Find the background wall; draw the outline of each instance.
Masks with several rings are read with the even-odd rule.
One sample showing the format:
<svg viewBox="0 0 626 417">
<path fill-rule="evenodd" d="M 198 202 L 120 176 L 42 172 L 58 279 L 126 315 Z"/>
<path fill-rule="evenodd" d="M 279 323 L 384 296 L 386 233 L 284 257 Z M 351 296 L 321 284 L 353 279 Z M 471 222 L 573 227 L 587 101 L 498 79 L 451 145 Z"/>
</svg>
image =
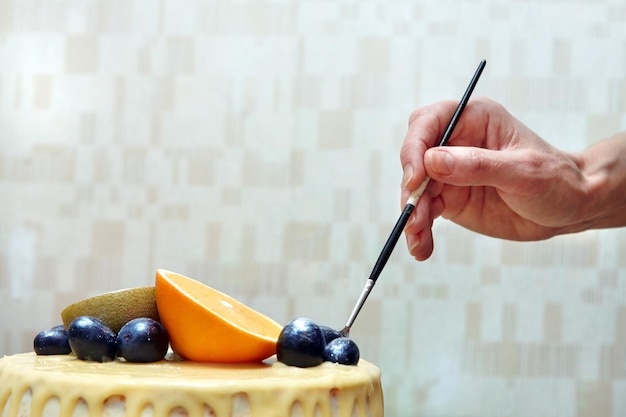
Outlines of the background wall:
<svg viewBox="0 0 626 417">
<path fill-rule="evenodd" d="M 330 326 L 342 327 L 399 212 L 400 167 L 399 152 L 411 109 L 444 99 L 459 99 L 481 58 L 489 62 L 475 93 L 496 99 L 554 145 L 574 152 L 626 126 L 626 4 L 622 0 L 314 1 L 114 1 L 0 0 L 0 355 L 31 350 L 35 333 L 59 322 L 63 306 L 105 291 L 152 284 L 156 268 L 165 268 L 191 276 L 243 300 L 281 322 L 303 315 Z M 441 219 L 435 223 L 436 250 L 430 261 L 415 263 L 401 241 L 351 333 L 361 347 L 362 355 L 382 368 L 388 416 L 468 417 L 553 416 L 605 417 L 626 415 L 626 230 L 595 231 L 536 243 L 512 243 L 477 236 Z"/>
</svg>

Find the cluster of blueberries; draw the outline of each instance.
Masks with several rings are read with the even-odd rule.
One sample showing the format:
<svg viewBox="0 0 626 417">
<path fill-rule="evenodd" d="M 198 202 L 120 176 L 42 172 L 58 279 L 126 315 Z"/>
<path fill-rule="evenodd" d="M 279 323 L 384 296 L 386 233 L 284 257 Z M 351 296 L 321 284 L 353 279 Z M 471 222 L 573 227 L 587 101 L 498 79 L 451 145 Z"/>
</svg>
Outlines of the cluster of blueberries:
<svg viewBox="0 0 626 417">
<path fill-rule="evenodd" d="M 119 356 L 130 362 L 147 363 L 162 360 L 165 356 L 169 347 L 169 338 L 163 326 L 157 321 L 150 318 L 137 318 L 129 321 L 121 328 L 117 334 L 99 319 L 89 316 L 80 316 L 73 320 L 66 330 L 62 324 L 38 333 L 34 339 L 34 349 L 37 355 L 50 355 L 74 353 L 78 359 L 89 361 L 102 362 L 112 361 Z"/>
<path fill-rule="evenodd" d="M 288 323 L 280 333 L 277 343 L 277 360 L 287 365 L 305 368 L 319 365 L 325 361 L 347 365 L 356 365 L 360 357 L 359 347 L 352 339 L 342 336 L 338 331 L 327 326 L 318 325 L 308 318 L 298 318 Z"/>
<path fill-rule="evenodd" d="M 34 350 L 39 355 L 53 355 L 74 353 L 78 359 L 97 362 L 110 362 L 119 356 L 130 362 L 144 363 L 160 361 L 165 357 L 169 346 L 169 338 L 164 328 L 159 322 L 149 318 L 137 318 L 126 323 L 117 334 L 99 319 L 89 316 L 80 316 L 73 320 L 66 330 L 62 324 L 42 331 L 34 338 Z M 291 321 L 282 329 L 277 342 L 277 360 L 287 365 L 304 368 L 318 365 L 325 361 L 347 365 L 357 365 L 360 355 L 358 347 L 352 339 L 342 337 L 338 331 L 326 326 L 321 326 L 306 318 L 298 318 Z"/>
</svg>

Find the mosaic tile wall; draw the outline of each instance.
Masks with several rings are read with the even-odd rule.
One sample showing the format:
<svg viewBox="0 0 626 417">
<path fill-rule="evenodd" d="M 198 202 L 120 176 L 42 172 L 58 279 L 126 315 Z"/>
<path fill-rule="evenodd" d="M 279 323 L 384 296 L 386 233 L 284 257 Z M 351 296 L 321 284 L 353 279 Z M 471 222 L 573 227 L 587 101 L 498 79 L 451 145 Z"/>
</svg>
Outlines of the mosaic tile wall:
<svg viewBox="0 0 626 417">
<path fill-rule="evenodd" d="M 153 283 L 156 267 L 178 271 L 225 291 L 282 322 L 302 315 L 341 328 L 399 212 L 400 167 L 399 151 L 411 109 L 436 101 L 460 97 L 480 58 L 489 62 L 475 93 L 496 99 L 554 145 L 573 152 L 626 127 L 626 4 L 623 0 L 313 1 L 158 1 L 0 0 L 0 355 L 30 350 L 38 330 L 59 323 L 59 311 L 71 302 L 105 291 Z M 534 243 L 514 243 L 477 236 L 441 219 L 435 223 L 436 250 L 430 261 L 415 263 L 401 241 L 352 331 L 364 356 L 382 368 L 387 417 L 616 417 L 626 415 L 626 230 L 595 231 Z"/>
</svg>

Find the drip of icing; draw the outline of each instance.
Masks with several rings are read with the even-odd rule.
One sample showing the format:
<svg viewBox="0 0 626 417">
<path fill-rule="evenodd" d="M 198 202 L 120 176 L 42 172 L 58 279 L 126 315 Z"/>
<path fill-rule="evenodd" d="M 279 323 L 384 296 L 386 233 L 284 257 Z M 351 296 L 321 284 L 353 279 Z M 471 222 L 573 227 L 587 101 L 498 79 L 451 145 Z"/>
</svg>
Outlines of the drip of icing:
<svg viewBox="0 0 626 417">
<path fill-rule="evenodd" d="M 218 417 L 252 416 L 257 417 L 291 417 L 296 410 L 305 417 L 383 417 L 383 400 L 379 369 L 362 359 L 357 366 L 346 366 L 327 363 L 311 368 L 290 367 L 278 362 L 239 364 L 211 364 L 170 360 L 149 364 L 135 364 L 118 361 L 99 363 L 81 361 L 70 355 L 43 356 L 28 353 L 3 357 L 0 361 L 0 416 L 5 417 L 44 417 L 44 409 L 59 409 L 57 416 L 80 416 L 99 417 L 110 412 L 109 403 L 117 403 L 115 408 L 123 409 L 125 417 L 167 417 L 177 409 L 189 417 L 213 416 Z M 28 397 L 32 397 L 29 413 L 24 413 L 25 404 L 22 398 Z M 77 405 L 83 403 L 87 413 L 78 413 Z M 59 402 L 58 406 L 49 405 L 54 398 Z"/>
</svg>

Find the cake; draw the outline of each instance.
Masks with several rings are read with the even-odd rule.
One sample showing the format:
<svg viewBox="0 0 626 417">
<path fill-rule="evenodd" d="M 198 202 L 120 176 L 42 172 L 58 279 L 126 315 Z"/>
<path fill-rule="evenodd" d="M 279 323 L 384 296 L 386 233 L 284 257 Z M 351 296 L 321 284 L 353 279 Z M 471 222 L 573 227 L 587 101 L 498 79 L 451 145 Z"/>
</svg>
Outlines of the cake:
<svg viewBox="0 0 626 417">
<path fill-rule="evenodd" d="M 149 291 L 133 289 L 109 293 L 71 305 L 61 314 L 65 324 L 43 332 L 34 338 L 34 352 L 0 357 L 0 417 L 383 417 L 383 400 L 380 369 L 359 357 L 357 344 L 332 329 L 318 326 L 309 319 L 298 318 L 283 326 L 227 295 L 185 276 L 158 269 L 154 289 Z M 113 332 L 111 323 L 118 321 L 106 315 L 106 311 L 117 313 L 123 310 L 125 325 Z M 147 311 L 162 321 L 140 316 Z M 66 313 L 69 309 L 78 316 L 70 321 Z M 133 307 L 144 304 L 142 308 L 132 314 Z M 139 324 L 125 331 L 132 323 Z"/>
<path fill-rule="evenodd" d="M 149 364 L 126 363 L 122 360 L 100 363 L 82 361 L 71 355 L 36 356 L 33 352 L 4 356 L 0 361 L 0 417 L 7 417 L 183 417 L 383 417 L 383 401 L 379 368 L 361 358 L 357 366 L 346 366 L 327 362 L 311 368 L 301 368 L 285 365 L 271 358 L 263 362 L 235 364 L 213 364 L 179 360 L 169 354 L 166 360 Z"/>
</svg>

